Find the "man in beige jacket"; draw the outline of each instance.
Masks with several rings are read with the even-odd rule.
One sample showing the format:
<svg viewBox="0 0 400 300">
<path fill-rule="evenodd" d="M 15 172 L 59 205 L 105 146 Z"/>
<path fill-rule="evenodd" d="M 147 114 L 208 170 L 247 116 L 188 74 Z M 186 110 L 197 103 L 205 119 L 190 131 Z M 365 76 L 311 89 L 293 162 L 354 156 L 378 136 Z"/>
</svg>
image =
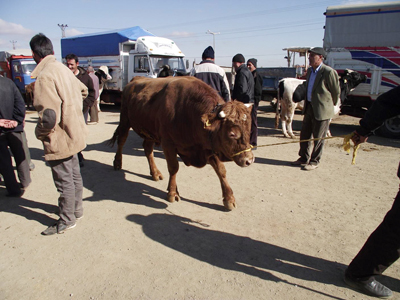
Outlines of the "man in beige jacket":
<svg viewBox="0 0 400 300">
<path fill-rule="evenodd" d="M 58 200 L 60 212 L 60 219 L 41 233 L 45 236 L 63 232 L 76 226 L 76 220 L 83 217 L 82 197 L 83 185 L 77 154 L 86 147 L 86 141 L 87 131 L 82 112 L 82 100 L 87 97 L 88 91 L 85 85 L 79 81 L 66 66 L 56 60 L 51 41 L 41 33 L 34 36 L 30 41 L 30 45 L 34 59 L 38 64 L 32 74 L 36 79 L 34 95 L 35 101 L 34 105 L 40 116 L 35 130 L 36 137 L 43 142 L 45 155 L 45 159 L 51 167 L 54 183 L 60 195 Z"/>
</svg>

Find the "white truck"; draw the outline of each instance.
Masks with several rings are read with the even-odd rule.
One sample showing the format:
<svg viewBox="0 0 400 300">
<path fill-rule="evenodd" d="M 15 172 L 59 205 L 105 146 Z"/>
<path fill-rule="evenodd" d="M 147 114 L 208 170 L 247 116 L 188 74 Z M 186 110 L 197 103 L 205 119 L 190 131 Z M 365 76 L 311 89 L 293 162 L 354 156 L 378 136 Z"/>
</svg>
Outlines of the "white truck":
<svg viewBox="0 0 400 300">
<path fill-rule="evenodd" d="M 106 82 L 100 99 L 108 103 L 119 103 L 121 98 L 121 93 L 123 89 L 131 80 L 134 76 L 143 76 L 156 78 L 163 66 L 168 65 L 174 74 L 186 74 L 186 67 L 183 59 L 184 55 L 174 42 L 169 39 L 155 36 L 151 33 L 138 26 L 130 28 L 100 33 L 80 35 L 61 39 L 61 48 L 63 60 L 70 53 L 77 55 L 79 59 L 79 65 L 84 68 L 92 65 L 96 71 L 101 66 L 107 66 L 112 77 L 112 80 Z"/>
<path fill-rule="evenodd" d="M 395 2 L 388 2 L 365 4 L 332 6 L 328 7 L 325 13 L 326 19 L 323 46 L 327 53 L 327 58 L 325 62 L 339 72 L 345 69 L 351 69 L 366 75 L 368 79 L 366 83 L 359 84 L 349 95 L 345 104 L 355 107 L 369 108 L 373 101 L 381 94 L 400 85 L 400 1 Z M 387 121 L 379 130 L 381 134 L 390 137 L 400 137 L 400 117 L 396 117 Z"/>
</svg>

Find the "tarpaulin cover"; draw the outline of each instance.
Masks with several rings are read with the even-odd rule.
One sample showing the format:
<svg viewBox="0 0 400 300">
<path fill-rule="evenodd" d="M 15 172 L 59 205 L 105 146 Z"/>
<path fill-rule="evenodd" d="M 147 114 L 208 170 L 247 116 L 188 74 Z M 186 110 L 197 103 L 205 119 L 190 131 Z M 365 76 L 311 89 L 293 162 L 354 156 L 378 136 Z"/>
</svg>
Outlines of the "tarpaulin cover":
<svg viewBox="0 0 400 300">
<path fill-rule="evenodd" d="M 324 42 L 324 49 L 334 48 L 351 47 L 389 47 L 400 46 L 400 1 L 394 2 L 367 4 L 349 5 L 336 6 L 328 7 L 326 13 L 326 20 Z"/>
<path fill-rule="evenodd" d="M 27 49 L 22 49 L 18 50 L 2 51 L 0 51 L 0 62 L 7 62 L 10 57 L 14 55 L 19 56 L 21 57 L 19 58 L 32 58 L 31 53 L 31 51 Z"/>
<path fill-rule="evenodd" d="M 142 36 L 154 36 L 153 34 L 138 26 L 129 28 L 91 34 L 80 35 L 61 39 L 61 45 L 62 55 L 63 59 L 67 55 L 73 53 L 79 57 L 86 56 L 100 56 L 119 55 L 120 51 L 119 44 L 128 40 L 135 41 Z"/>
</svg>

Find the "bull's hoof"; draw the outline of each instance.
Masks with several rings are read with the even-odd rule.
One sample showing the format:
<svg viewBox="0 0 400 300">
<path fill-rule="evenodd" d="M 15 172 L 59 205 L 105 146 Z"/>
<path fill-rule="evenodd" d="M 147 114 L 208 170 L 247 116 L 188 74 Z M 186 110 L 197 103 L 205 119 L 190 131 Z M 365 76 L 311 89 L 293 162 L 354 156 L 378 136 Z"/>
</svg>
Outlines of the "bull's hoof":
<svg viewBox="0 0 400 300">
<path fill-rule="evenodd" d="M 180 196 L 177 194 L 168 194 L 167 199 L 167 201 L 172 203 L 176 201 L 176 202 L 180 201 Z"/>
<path fill-rule="evenodd" d="M 163 174 L 162 176 L 161 172 L 158 172 L 154 174 L 151 174 L 153 180 L 156 181 L 163 180 Z"/>
<path fill-rule="evenodd" d="M 223 201 L 224 207 L 229 211 L 231 211 L 237 207 L 236 202 L 233 202 Z"/>
<path fill-rule="evenodd" d="M 115 160 L 114 159 L 113 167 L 114 165 L 114 170 L 121 170 L 122 167 L 122 163 Z"/>
<path fill-rule="evenodd" d="M 289 134 L 285 134 L 284 132 L 284 137 L 288 138 L 292 138 L 291 137 Z"/>
</svg>

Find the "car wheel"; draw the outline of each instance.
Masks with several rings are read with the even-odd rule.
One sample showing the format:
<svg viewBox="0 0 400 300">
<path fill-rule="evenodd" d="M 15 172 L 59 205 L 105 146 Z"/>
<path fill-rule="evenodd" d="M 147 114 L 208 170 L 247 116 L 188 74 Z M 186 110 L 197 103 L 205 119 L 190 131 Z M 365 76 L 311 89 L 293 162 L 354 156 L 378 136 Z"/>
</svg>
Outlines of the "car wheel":
<svg viewBox="0 0 400 300">
<path fill-rule="evenodd" d="M 389 119 L 384 122 L 382 126 L 377 129 L 377 134 L 385 137 L 392 138 L 400 138 L 400 115 L 396 116 L 396 117 Z"/>
</svg>

